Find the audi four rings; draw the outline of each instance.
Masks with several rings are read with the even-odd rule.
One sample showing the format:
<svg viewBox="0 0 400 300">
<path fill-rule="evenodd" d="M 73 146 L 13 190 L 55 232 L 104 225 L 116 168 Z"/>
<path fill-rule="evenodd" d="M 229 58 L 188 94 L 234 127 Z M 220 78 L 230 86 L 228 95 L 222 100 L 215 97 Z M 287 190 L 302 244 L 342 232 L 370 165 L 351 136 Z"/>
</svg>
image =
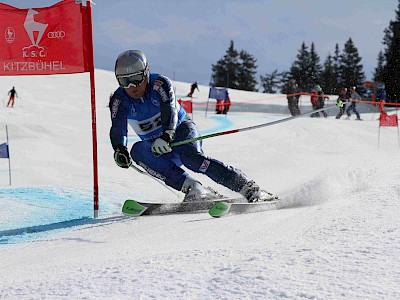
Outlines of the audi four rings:
<svg viewBox="0 0 400 300">
<path fill-rule="evenodd" d="M 49 32 L 47 35 L 48 38 L 64 38 L 66 35 L 65 31 L 52 31 L 54 32 Z"/>
</svg>

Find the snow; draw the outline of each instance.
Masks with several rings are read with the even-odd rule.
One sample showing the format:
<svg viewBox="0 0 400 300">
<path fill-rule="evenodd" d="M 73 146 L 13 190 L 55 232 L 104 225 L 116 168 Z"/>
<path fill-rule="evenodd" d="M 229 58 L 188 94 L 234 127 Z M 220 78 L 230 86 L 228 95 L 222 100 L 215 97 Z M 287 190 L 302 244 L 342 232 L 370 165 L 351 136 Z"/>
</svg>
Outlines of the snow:
<svg viewBox="0 0 400 300">
<path fill-rule="evenodd" d="M 367 105 L 358 105 L 364 121 L 334 119 L 337 108 L 330 109 L 328 119 L 305 117 L 268 127 L 203 140 L 205 153 L 242 170 L 264 188 L 280 196 L 282 200 L 277 210 L 212 219 L 206 212 L 132 218 L 120 214 L 124 199 L 178 201 L 178 197 L 151 178 L 130 170 L 119 169 L 115 164 L 108 134 L 110 125 L 108 105 L 109 95 L 117 86 L 112 72 L 96 70 L 97 126 L 99 169 L 100 217 L 93 220 L 93 177 L 89 74 L 47 76 L 3 77 L 1 82 L 0 143 L 6 142 L 5 125 L 8 125 L 13 185 L 8 186 L 8 160 L 0 158 L 0 299 L 400 299 L 400 202 L 400 153 L 396 128 L 381 128 L 380 144 L 378 149 L 378 108 Z M 288 117 L 286 95 L 272 95 L 231 90 L 232 110 L 227 117 L 213 114 L 214 100 L 206 118 L 204 113 L 209 87 L 201 85 L 194 98 L 194 119 L 203 134 L 251 126 Z M 199 174 L 193 174 L 202 182 L 229 196 L 235 194 Z M 7 92 L 14 84 L 19 95 L 13 108 L 6 108 Z M 176 82 L 177 96 L 188 94 L 190 83 Z M 310 111 L 309 98 L 302 96 L 302 111 Z M 138 139 L 130 131 L 130 145 Z M 336 103 L 333 95 L 327 106 Z"/>
</svg>

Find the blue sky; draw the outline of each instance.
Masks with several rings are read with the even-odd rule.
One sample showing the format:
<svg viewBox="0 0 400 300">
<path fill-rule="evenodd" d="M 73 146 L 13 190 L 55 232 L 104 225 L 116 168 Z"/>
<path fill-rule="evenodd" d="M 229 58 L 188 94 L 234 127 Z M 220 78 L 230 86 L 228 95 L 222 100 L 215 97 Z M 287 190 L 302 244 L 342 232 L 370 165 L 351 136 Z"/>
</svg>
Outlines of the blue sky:
<svg viewBox="0 0 400 300">
<path fill-rule="evenodd" d="M 378 53 L 382 48 L 383 31 L 395 17 L 399 0 L 332 0 L 266 0 L 262 1 L 252 0 L 223 1 L 217 0 L 188 1 L 180 0 L 143 0 L 115 0 L 111 1 L 97 0 L 93 8 L 93 26 L 95 50 L 95 64 L 97 68 L 113 70 L 115 59 L 119 53 L 128 49 L 142 49 L 146 54 L 150 63 L 151 71 L 164 74 L 175 80 L 187 82 L 197 82 L 207 85 L 210 81 L 212 65 L 222 58 L 229 46 L 230 40 L 234 41 L 236 50 L 245 50 L 257 59 L 257 76 L 272 72 L 276 69 L 280 71 L 289 70 L 291 63 L 294 61 L 303 40 L 309 47 L 313 41 L 322 63 L 329 53 L 333 53 L 336 42 L 342 50 L 346 41 L 351 37 L 359 51 L 366 76 L 369 80 L 376 65 Z M 3 3 L 22 8 L 48 6 L 60 1 L 40 0 L 10 0 Z"/>
</svg>

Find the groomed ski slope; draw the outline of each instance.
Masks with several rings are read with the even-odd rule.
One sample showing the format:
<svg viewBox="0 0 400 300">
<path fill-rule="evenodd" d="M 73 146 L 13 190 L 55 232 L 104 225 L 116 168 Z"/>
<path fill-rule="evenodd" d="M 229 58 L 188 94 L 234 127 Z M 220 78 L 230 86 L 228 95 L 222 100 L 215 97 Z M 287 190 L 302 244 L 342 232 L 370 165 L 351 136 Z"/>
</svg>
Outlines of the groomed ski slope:
<svg viewBox="0 0 400 300">
<path fill-rule="evenodd" d="M 150 178 L 134 171 L 117 168 L 113 160 L 113 151 L 108 140 L 109 121 L 108 98 L 117 85 L 112 72 L 96 70 L 97 130 L 99 161 L 100 218 L 93 221 L 92 200 L 93 185 L 90 95 L 87 74 L 46 77 L 3 77 L 1 84 L 1 101 L 6 102 L 6 93 L 14 85 L 19 95 L 13 109 L 2 106 L 0 110 L 0 143 L 5 142 L 4 124 L 8 124 L 12 173 L 12 187 L 8 186 L 8 160 L 0 158 L 0 298 L 9 299 L 400 299 L 400 263 L 400 159 L 396 128 L 382 128 L 380 146 L 378 150 L 378 116 L 376 107 L 359 105 L 363 121 L 333 119 L 338 109 L 330 110 L 328 119 L 302 118 L 261 129 L 203 140 L 205 153 L 242 170 L 264 188 L 278 195 L 283 199 L 279 210 L 213 219 L 206 213 L 129 218 L 121 217 L 120 210 L 124 199 L 178 201 L 178 197 Z M 230 90 L 232 110 L 227 117 L 213 115 L 214 105 L 204 117 L 209 87 L 200 86 L 200 92 L 196 91 L 194 119 L 203 134 L 249 126 L 288 117 L 285 96 Z M 229 196 L 234 194 L 201 175 L 195 174 L 203 183 Z M 187 95 L 191 83 L 176 82 L 178 96 Z M 302 111 L 309 111 L 309 98 L 302 97 Z M 130 145 L 138 139 L 130 132 Z M 333 95 L 327 106 L 335 103 Z"/>
</svg>

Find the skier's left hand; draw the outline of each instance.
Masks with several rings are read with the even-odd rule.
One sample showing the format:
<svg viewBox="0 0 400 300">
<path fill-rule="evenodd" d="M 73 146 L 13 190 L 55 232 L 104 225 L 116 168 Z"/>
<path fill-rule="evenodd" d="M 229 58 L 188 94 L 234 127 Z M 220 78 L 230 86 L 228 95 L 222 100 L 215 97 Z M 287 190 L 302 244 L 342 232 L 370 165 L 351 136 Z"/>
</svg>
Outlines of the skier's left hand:
<svg viewBox="0 0 400 300">
<path fill-rule="evenodd" d="M 157 138 L 153 143 L 151 147 L 151 150 L 155 156 L 159 156 L 163 154 L 171 152 L 172 150 L 170 143 L 176 133 L 172 130 L 166 130 L 161 137 Z"/>
<path fill-rule="evenodd" d="M 122 145 L 118 145 L 115 150 L 114 155 L 114 159 L 117 165 L 122 168 L 128 168 L 132 165 L 132 161 L 126 146 Z"/>
</svg>

